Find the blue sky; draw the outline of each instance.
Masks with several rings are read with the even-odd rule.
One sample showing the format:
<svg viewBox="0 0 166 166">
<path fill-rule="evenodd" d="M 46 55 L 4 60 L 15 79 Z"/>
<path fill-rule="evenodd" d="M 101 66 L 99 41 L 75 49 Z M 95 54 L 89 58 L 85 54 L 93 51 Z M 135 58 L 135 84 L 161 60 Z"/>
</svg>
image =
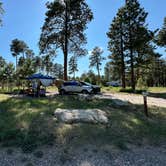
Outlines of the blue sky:
<svg viewBox="0 0 166 166">
<path fill-rule="evenodd" d="M 11 40 L 17 38 L 25 41 L 34 52 L 38 55 L 39 51 L 38 50 L 38 42 L 41 30 L 40 29 L 43 24 L 45 16 L 44 15 L 46 11 L 45 4 L 48 0 L 0 0 L 4 3 L 3 7 L 5 11 L 3 18 L 3 27 L 0 27 L 0 55 L 4 57 L 8 62 L 15 62 L 15 58 L 13 58 L 10 52 L 10 46 Z M 108 40 L 106 34 L 113 18 L 116 14 L 117 10 L 123 5 L 125 0 L 87 0 L 87 2 L 94 14 L 94 20 L 88 25 L 88 29 L 86 31 L 88 41 L 86 48 L 90 51 L 96 46 L 102 47 L 104 51 L 103 56 L 107 57 L 110 54 L 107 50 L 107 46 Z M 166 0 L 140 0 L 141 4 L 149 14 L 147 18 L 147 22 L 151 31 L 161 27 L 163 23 L 163 20 L 166 15 L 166 9 L 165 11 L 166 4 Z M 88 67 L 89 65 L 88 56 L 80 59 L 79 60 L 78 66 L 80 71 L 76 74 L 80 76 L 80 73 L 86 72 L 90 69 Z M 59 51 L 57 58 L 54 60 L 58 63 L 63 64 L 63 57 Z M 157 51 L 161 53 L 166 57 L 164 49 L 159 48 Z M 102 73 L 104 67 L 105 61 L 102 66 Z"/>
</svg>

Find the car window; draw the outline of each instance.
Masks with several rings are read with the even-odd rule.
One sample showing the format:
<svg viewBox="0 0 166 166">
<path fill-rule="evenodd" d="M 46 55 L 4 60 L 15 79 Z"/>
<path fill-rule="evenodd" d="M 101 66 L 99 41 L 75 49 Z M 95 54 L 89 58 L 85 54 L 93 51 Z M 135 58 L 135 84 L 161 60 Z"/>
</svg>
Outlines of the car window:
<svg viewBox="0 0 166 166">
<path fill-rule="evenodd" d="M 83 85 L 87 85 L 83 82 L 79 82 Z"/>
<path fill-rule="evenodd" d="M 77 82 L 73 81 L 71 82 L 66 82 L 62 85 L 67 86 L 78 86 L 80 84 Z"/>
</svg>

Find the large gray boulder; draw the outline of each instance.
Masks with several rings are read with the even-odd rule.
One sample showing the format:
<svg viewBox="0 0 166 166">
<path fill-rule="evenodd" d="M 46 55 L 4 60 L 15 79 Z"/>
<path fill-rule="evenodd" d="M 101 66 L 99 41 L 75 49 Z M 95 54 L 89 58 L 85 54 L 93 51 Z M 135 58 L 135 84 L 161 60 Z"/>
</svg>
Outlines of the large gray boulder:
<svg viewBox="0 0 166 166">
<path fill-rule="evenodd" d="M 84 109 L 86 110 L 82 109 L 63 109 L 57 108 L 59 109 L 56 109 L 54 113 L 57 119 L 62 122 L 69 123 L 75 123 L 79 122 L 88 123 L 100 123 L 104 124 L 108 123 L 108 119 L 105 112 L 101 110 L 97 109 Z"/>
</svg>

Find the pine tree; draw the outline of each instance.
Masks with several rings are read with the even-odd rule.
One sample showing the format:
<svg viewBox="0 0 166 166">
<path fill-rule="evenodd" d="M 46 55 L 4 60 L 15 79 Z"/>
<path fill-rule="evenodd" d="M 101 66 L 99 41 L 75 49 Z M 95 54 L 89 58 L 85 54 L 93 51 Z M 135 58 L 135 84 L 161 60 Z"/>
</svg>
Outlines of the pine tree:
<svg viewBox="0 0 166 166">
<path fill-rule="evenodd" d="M 147 30 L 147 25 L 145 24 L 146 18 L 148 14 L 149 13 L 145 12 L 144 8 L 141 8 L 139 3 L 138 0 L 126 0 L 125 9 L 125 26 L 126 30 L 125 37 L 125 48 L 128 53 L 130 67 L 131 77 L 131 85 L 133 90 L 135 90 L 135 85 L 136 83 L 134 70 L 134 66 L 136 54 L 136 50 L 139 46 L 139 48 L 143 47 L 144 39 L 146 36 L 142 35 L 143 30 L 145 33 Z"/>
<path fill-rule="evenodd" d="M 23 41 L 21 40 L 16 39 L 12 40 L 10 47 L 11 52 L 13 57 L 16 57 L 16 71 L 17 69 L 17 64 L 18 62 L 17 63 L 18 55 L 22 54 L 22 57 L 25 58 L 24 55 L 26 51 L 28 48 L 27 44 Z"/>
<path fill-rule="evenodd" d="M 120 75 L 122 84 L 123 89 L 124 88 L 126 87 L 125 80 L 125 61 L 124 44 L 124 39 L 125 29 L 123 25 L 125 20 L 124 15 L 124 7 L 123 7 L 119 9 L 117 14 L 116 17 L 115 16 L 111 25 L 108 33 L 107 34 L 107 35 L 109 39 L 108 47 L 109 51 L 113 54 L 110 56 L 109 55 L 109 59 L 111 59 L 111 65 L 115 68 L 112 70 L 116 73 L 120 73 L 116 75 Z M 118 67 L 118 68 L 116 67 L 117 65 Z"/>
<path fill-rule="evenodd" d="M 2 26 L 2 19 L 1 18 L 4 12 L 4 11 L 2 7 L 2 2 L 0 2 L 0 26 Z"/>
<path fill-rule="evenodd" d="M 107 82 L 110 81 L 110 71 L 111 65 L 110 67 L 110 62 L 108 62 L 105 64 L 104 71 L 104 77 L 106 78 L 104 78 Z"/>
<path fill-rule="evenodd" d="M 48 76 L 50 72 L 51 73 L 53 65 L 53 56 L 50 55 L 52 54 L 48 54 L 42 57 L 42 69 L 45 70 L 43 71 L 47 73 Z"/>
<path fill-rule="evenodd" d="M 34 54 L 33 50 L 29 49 L 28 48 L 25 52 L 26 58 L 29 59 L 27 58 L 32 59 L 33 59 L 35 54 Z"/>
<path fill-rule="evenodd" d="M 69 74 L 73 74 L 73 78 L 75 79 L 75 74 L 78 70 L 77 63 L 77 58 L 74 56 L 72 56 L 69 61 Z"/>
<path fill-rule="evenodd" d="M 89 58 L 90 62 L 90 67 L 95 67 L 97 69 L 98 75 L 98 81 L 100 84 L 100 69 L 101 71 L 100 67 L 102 63 L 103 59 L 104 60 L 106 59 L 102 56 L 101 55 L 103 54 L 103 50 L 99 47 L 96 46 L 92 51 Z"/>
<path fill-rule="evenodd" d="M 146 23 L 145 25 L 146 18 L 148 13 L 144 12 L 144 8 L 141 8 L 139 3 L 138 0 L 126 0 L 126 2 L 124 6 L 118 10 L 118 12 L 112 23 L 108 33 L 107 34 L 109 38 L 108 48 L 112 54 L 111 53 L 110 59 L 111 57 L 111 65 L 115 68 L 111 70 L 117 73 L 120 72 L 120 77 L 121 77 L 123 87 L 125 87 L 125 72 L 130 74 L 130 84 L 133 90 L 135 90 L 136 80 L 140 77 L 136 78 L 136 76 L 140 74 L 139 73 L 140 62 L 142 61 L 146 61 L 146 56 L 150 56 L 149 50 L 152 50 L 151 43 L 155 33 L 148 30 Z M 118 67 L 120 67 L 120 71 Z"/>
<path fill-rule="evenodd" d="M 158 45 L 166 48 L 166 16 L 164 19 L 164 23 L 162 28 L 159 32 L 157 36 L 156 42 Z"/>
<path fill-rule="evenodd" d="M 92 12 L 91 11 L 85 1 L 86 0 L 55 0 L 55 1 L 47 3 L 47 7 L 48 11 L 46 13 L 46 18 L 43 26 L 39 44 L 41 52 L 42 53 L 48 53 L 48 51 L 54 49 L 52 50 L 60 49 L 62 50 L 64 57 L 64 80 L 67 80 L 67 76 L 68 56 L 71 52 L 72 53 L 76 56 L 82 56 L 86 54 L 87 52 L 84 48 L 85 43 L 86 45 L 86 37 L 84 33 L 84 31 L 86 28 L 86 24 L 92 20 L 93 16 Z"/>
<path fill-rule="evenodd" d="M 64 76 L 63 70 L 63 66 L 61 64 L 55 63 L 53 66 L 52 71 L 52 75 L 58 79 L 63 79 L 63 74 Z"/>
</svg>

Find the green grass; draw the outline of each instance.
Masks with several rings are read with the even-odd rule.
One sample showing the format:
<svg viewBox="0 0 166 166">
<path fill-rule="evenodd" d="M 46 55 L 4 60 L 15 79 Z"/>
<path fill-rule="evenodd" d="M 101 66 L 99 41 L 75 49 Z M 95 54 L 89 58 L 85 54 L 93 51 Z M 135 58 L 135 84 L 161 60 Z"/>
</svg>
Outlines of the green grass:
<svg viewBox="0 0 166 166">
<path fill-rule="evenodd" d="M 149 96 L 153 97 L 166 99 L 166 87 L 150 87 L 148 88 Z"/>
<path fill-rule="evenodd" d="M 135 92 L 134 93 L 139 94 L 143 93 L 142 92 L 142 91 L 146 91 L 145 90 L 149 92 L 150 93 L 159 94 L 164 95 L 162 94 L 166 94 L 166 87 L 149 87 L 143 90 L 136 88 Z M 129 87 L 127 87 L 124 89 L 120 87 L 114 87 L 108 86 L 110 87 L 102 87 L 102 92 L 106 92 L 117 93 L 123 92 L 124 93 L 133 93 L 133 92 L 133 90 Z"/>
<path fill-rule="evenodd" d="M 149 87 L 148 90 L 149 92 L 154 93 L 166 93 L 166 87 Z"/>
<path fill-rule="evenodd" d="M 116 93 L 120 91 L 121 87 L 115 87 L 110 86 L 106 87 L 102 87 L 102 92 L 107 92 Z"/>
<path fill-rule="evenodd" d="M 57 144 L 63 147 L 67 147 L 82 146 L 86 144 L 94 144 L 99 147 L 103 147 L 108 145 L 112 145 L 122 149 L 127 149 L 127 144 L 142 145 L 146 144 L 155 145 L 163 144 L 166 137 L 166 109 L 155 107 L 149 108 L 150 118 L 146 118 L 143 113 L 143 106 L 139 105 L 133 107 L 133 105 L 122 107 L 116 106 L 112 100 L 97 99 L 92 101 L 79 101 L 76 96 L 71 95 L 67 96 L 57 96 L 53 98 L 12 98 L 6 95 L 0 95 L 0 116 L 0 144 L 3 146 L 14 146 L 21 147 L 24 152 L 32 152 L 36 147 L 47 144 L 50 145 Z M 97 108 L 101 109 L 107 113 L 109 120 L 109 124 L 105 126 L 100 124 L 73 124 L 71 125 L 58 123 L 54 118 L 53 114 L 56 108 L 79 108 L 83 109 L 92 108 Z M 134 107 L 138 108 L 135 111 Z"/>
<path fill-rule="evenodd" d="M 131 93 L 140 94 L 144 91 L 145 91 L 147 90 L 136 89 L 134 92 L 131 87 L 127 87 L 124 89 L 121 87 L 114 87 L 108 86 L 110 87 L 102 87 L 102 92 L 118 93 Z"/>
</svg>

